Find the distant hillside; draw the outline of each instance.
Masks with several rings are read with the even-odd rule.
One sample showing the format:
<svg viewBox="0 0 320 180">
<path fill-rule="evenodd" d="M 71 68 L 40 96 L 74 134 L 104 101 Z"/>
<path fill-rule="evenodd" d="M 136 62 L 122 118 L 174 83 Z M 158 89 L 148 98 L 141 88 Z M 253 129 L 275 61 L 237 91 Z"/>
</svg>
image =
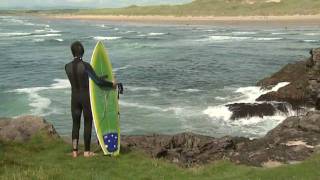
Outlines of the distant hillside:
<svg viewBox="0 0 320 180">
<path fill-rule="evenodd" d="M 135 5 L 125 8 L 114 8 L 94 9 L 72 10 L 62 10 L 40 11 L 31 11 L 31 13 L 68 14 L 78 14 L 85 15 L 83 14 L 100 15 L 163 15 L 186 16 L 237 16 L 260 15 L 264 16 L 269 15 L 293 15 L 298 14 L 303 15 L 320 14 L 320 0 L 196 0 L 190 3 L 182 5 L 170 5 L 148 6 L 135 6 Z"/>
</svg>

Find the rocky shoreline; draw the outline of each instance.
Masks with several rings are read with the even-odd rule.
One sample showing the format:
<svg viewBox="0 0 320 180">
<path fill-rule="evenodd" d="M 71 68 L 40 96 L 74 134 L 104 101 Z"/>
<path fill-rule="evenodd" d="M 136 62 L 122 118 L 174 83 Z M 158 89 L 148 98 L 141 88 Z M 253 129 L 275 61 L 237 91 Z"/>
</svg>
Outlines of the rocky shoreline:
<svg viewBox="0 0 320 180">
<path fill-rule="evenodd" d="M 298 61 L 294 63 L 286 65 L 280 70 L 269 77 L 263 79 L 256 84 L 263 89 L 271 89 L 280 83 L 287 82 L 289 83 L 276 91 L 271 91 L 264 94 L 257 98 L 255 103 L 235 103 L 226 105 L 232 113 L 232 119 L 235 120 L 240 118 L 257 116 L 259 117 L 268 116 L 272 116 L 278 113 L 286 114 L 291 111 L 296 111 L 295 114 L 299 115 L 306 114 L 308 110 L 314 108 L 320 110 L 320 48 L 310 50 L 310 57 L 302 61 Z"/>
<path fill-rule="evenodd" d="M 126 153 L 134 150 L 142 151 L 152 158 L 162 158 L 184 167 L 191 167 L 214 162 L 220 160 L 228 160 L 234 163 L 255 166 L 272 167 L 284 164 L 290 164 L 299 162 L 304 160 L 320 150 L 320 111 L 318 110 L 301 113 L 302 115 L 289 117 L 273 129 L 268 132 L 264 137 L 257 139 L 252 139 L 241 137 L 236 137 L 226 136 L 221 138 L 217 138 L 189 133 L 185 133 L 174 135 L 162 135 L 158 134 L 134 136 L 122 136 L 121 141 L 122 153 Z M 262 117 L 267 116 L 271 116 L 278 112 L 288 113 L 288 106 L 297 111 L 306 107 L 311 108 L 320 109 L 320 48 L 310 51 L 311 57 L 304 61 L 300 61 L 293 64 L 289 64 L 273 75 L 258 82 L 258 85 L 265 89 L 269 89 L 281 82 L 288 82 L 291 83 L 281 88 L 277 91 L 269 92 L 256 99 L 256 103 L 238 103 L 226 105 L 233 114 L 231 119 L 236 120 L 240 118 L 257 116 Z M 47 134 L 50 137 L 58 139 L 60 138 L 52 124 L 40 117 L 32 116 L 25 116 L 14 119 L 10 118 L 0 118 L 0 142 L 26 142 L 32 137 L 40 132 Z"/>
<path fill-rule="evenodd" d="M 191 167 L 214 162 L 220 160 L 229 160 L 234 163 L 255 166 L 272 167 L 284 164 L 296 163 L 304 160 L 320 150 L 320 111 L 308 112 L 307 115 L 290 117 L 288 118 L 275 128 L 267 133 L 265 137 L 252 140 L 248 138 L 226 136 L 221 138 L 217 138 L 189 133 L 185 133 L 174 135 L 162 135 L 158 134 L 135 136 L 122 136 L 121 141 L 122 153 L 126 153 L 136 150 L 141 151 L 153 158 L 162 158 L 183 167 Z M 0 118 L 0 142 L 26 142 L 33 136 L 41 132 L 46 134 L 53 138 L 59 139 L 59 136 L 52 125 L 40 117 L 32 116 L 25 116 L 14 119 L 6 118 Z"/>
</svg>

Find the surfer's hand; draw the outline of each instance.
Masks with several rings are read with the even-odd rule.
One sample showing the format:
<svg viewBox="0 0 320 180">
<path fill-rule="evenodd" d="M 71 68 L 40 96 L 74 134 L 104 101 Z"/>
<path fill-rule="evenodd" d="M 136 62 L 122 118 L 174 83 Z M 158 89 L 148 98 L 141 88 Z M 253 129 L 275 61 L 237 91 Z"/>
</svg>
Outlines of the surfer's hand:
<svg viewBox="0 0 320 180">
<path fill-rule="evenodd" d="M 114 86 L 112 86 L 115 90 L 117 86 L 117 84 L 116 80 L 114 80 L 112 81 L 113 85 Z"/>
</svg>

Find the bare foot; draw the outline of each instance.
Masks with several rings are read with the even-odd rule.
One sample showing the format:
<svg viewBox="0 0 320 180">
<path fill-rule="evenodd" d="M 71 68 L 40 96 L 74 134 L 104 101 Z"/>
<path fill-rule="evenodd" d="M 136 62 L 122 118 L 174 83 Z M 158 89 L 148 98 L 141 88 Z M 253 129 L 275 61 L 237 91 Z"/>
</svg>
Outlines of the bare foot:
<svg viewBox="0 0 320 180">
<path fill-rule="evenodd" d="M 72 154 L 73 158 L 79 157 L 78 156 L 78 151 L 73 151 Z"/>
<path fill-rule="evenodd" d="M 86 151 L 85 153 L 84 151 L 84 157 L 92 157 L 97 155 L 93 152 Z"/>
</svg>

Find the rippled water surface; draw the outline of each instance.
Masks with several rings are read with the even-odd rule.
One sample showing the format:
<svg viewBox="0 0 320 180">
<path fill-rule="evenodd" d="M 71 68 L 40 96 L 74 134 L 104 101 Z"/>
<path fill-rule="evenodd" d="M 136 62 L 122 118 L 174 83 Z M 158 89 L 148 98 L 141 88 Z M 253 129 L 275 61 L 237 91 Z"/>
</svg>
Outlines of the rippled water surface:
<svg viewBox="0 0 320 180">
<path fill-rule="evenodd" d="M 215 26 L 191 25 L 158 25 L 119 23 L 103 21 L 57 20 L 52 20 L 27 17 L 19 17 L 1 16 L 0 24 L 0 116 L 12 117 L 27 114 L 33 114 L 45 116 L 52 123 L 62 135 L 70 135 L 72 122 L 70 114 L 70 86 L 64 71 L 64 65 L 72 59 L 69 46 L 74 40 L 81 40 L 86 48 L 85 59 L 88 63 L 95 44 L 98 40 L 103 40 L 109 52 L 117 79 L 125 85 L 125 94 L 121 99 L 121 131 L 126 134 L 165 133 L 169 134 L 187 131 L 213 136 L 236 135 L 251 137 L 259 137 L 275 126 L 285 118 L 282 114 L 272 117 L 243 119 L 236 121 L 229 120 L 230 112 L 222 105 L 232 102 L 251 102 L 263 92 L 259 88 L 254 86 L 257 81 L 280 69 L 283 65 L 307 57 L 309 49 L 320 45 L 320 31 L 318 27 L 312 26 L 294 26 L 287 28 L 279 26 L 241 26 L 219 25 Z"/>
</svg>

